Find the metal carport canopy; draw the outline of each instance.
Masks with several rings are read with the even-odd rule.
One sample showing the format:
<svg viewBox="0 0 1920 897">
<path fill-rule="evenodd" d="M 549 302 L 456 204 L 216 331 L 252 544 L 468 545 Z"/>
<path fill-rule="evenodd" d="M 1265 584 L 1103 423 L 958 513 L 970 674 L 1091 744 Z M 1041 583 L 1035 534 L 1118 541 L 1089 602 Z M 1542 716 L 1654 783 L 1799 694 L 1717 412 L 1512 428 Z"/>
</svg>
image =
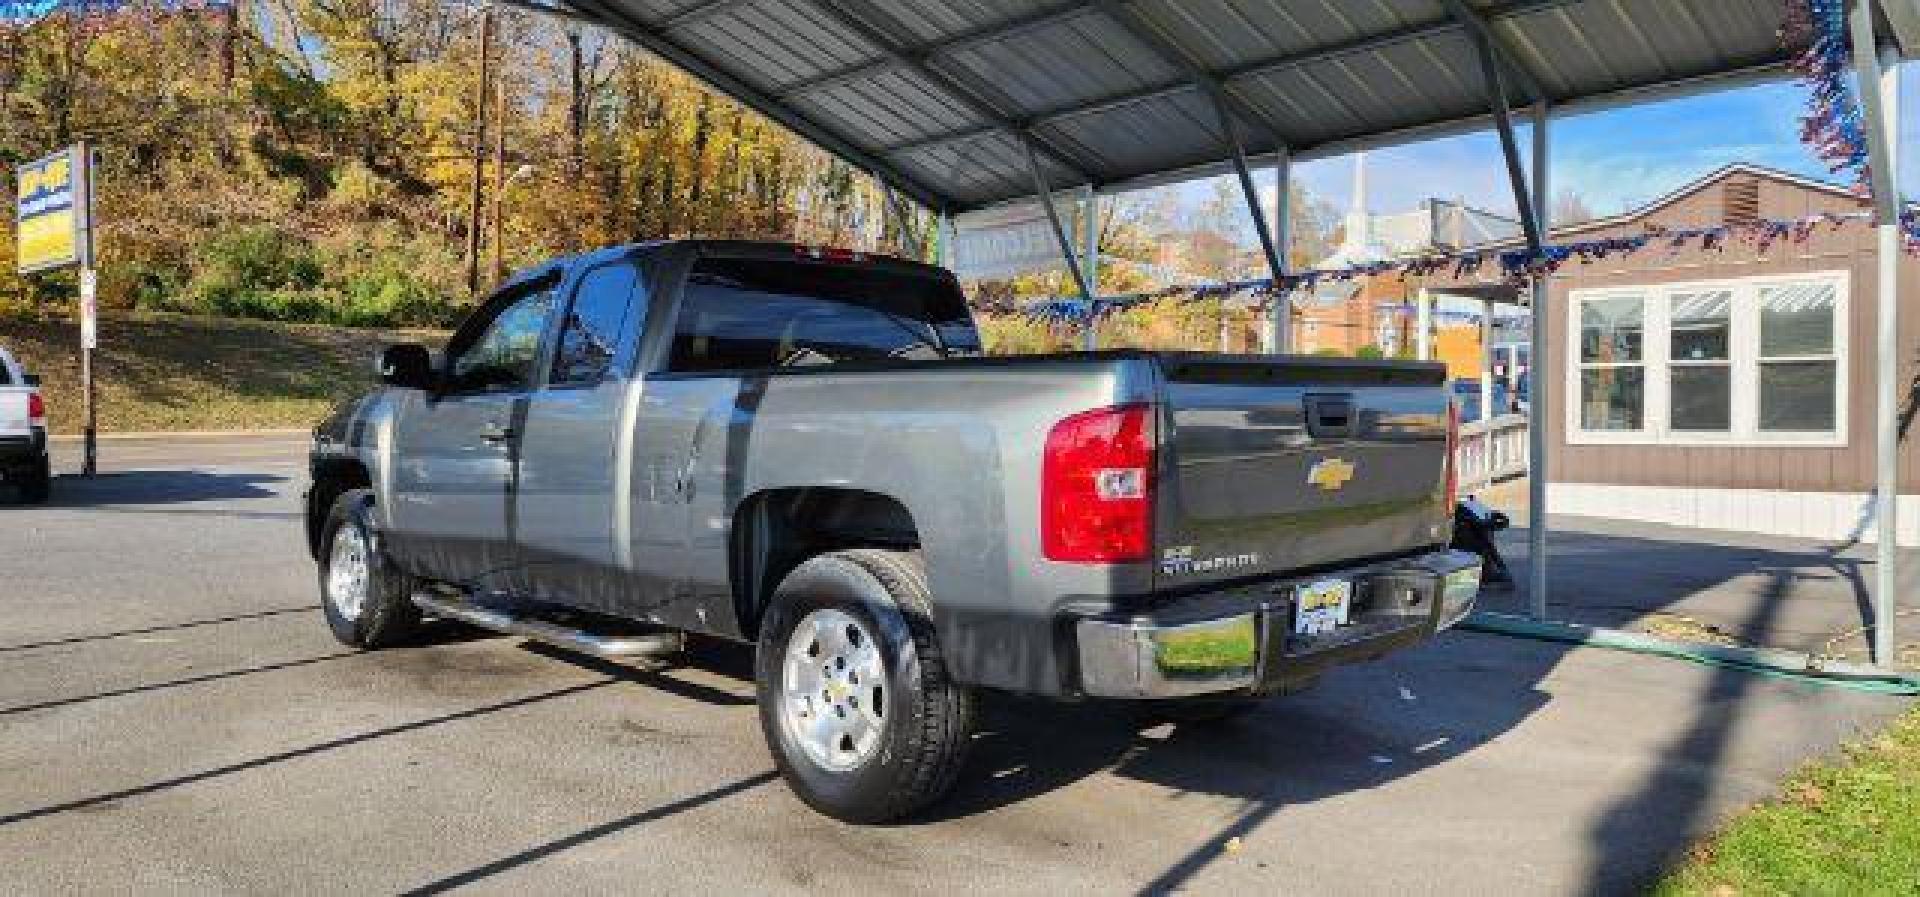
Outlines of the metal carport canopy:
<svg viewBox="0 0 1920 897">
<path fill-rule="evenodd" d="M 1231 154 L 1214 102 L 1224 104 L 1255 155 L 1285 150 L 1298 159 L 1487 128 L 1489 89 L 1474 42 L 1484 37 L 1500 56 L 1508 96 L 1517 106 L 1543 101 L 1562 110 L 1774 76 L 1784 71 L 1780 0 L 935 0 L 514 0 L 514 5 L 561 13 L 610 29 L 935 209 L 952 214 L 1034 194 L 1026 153 L 1034 152 L 1050 186 L 1122 189 L 1230 170 Z M 1890 30 L 1910 53 L 1920 42 L 1915 23 L 1894 21 Z"/>
</svg>

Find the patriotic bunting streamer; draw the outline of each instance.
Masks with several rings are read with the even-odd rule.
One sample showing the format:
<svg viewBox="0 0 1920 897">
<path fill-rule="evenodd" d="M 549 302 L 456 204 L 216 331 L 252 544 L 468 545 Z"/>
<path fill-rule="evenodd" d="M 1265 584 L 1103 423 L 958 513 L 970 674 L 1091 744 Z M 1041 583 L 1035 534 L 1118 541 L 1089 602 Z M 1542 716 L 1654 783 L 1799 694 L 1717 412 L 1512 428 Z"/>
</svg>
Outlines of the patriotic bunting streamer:
<svg viewBox="0 0 1920 897">
<path fill-rule="evenodd" d="M 1810 90 L 1809 106 L 1801 121 L 1801 138 L 1817 156 L 1826 162 L 1833 173 L 1851 177 L 1857 191 L 1865 192 L 1869 183 L 1868 156 L 1865 129 L 1851 71 L 1851 45 L 1845 0 L 1787 0 L 1781 39 L 1793 53 L 1790 64 Z"/>
<path fill-rule="evenodd" d="M 1309 293 L 1320 284 L 1383 275 L 1472 277 L 1495 265 L 1503 281 L 1517 285 L 1558 272 L 1569 263 L 1587 264 L 1644 251 L 1663 249 L 1672 254 L 1688 248 L 1718 252 L 1737 242 L 1763 253 L 1782 243 L 1803 244 L 1823 227 L 1833 231 L 1850 222 L 1871 221 L 1871 213 L 1853 213 L 1827 213 L 1789 220 L 1764 220 L 1549 245 L 1536 253 L 1528 250 L 1475 250 L 1462 253 L 1378 262 L 1349 268 L 1300 272 L 1277 280 L 1263 279 L 1194 286 L 1178 286 L 1150 292 L 1099 298 L 1091 302 L 1077 297 L 1052 297 L 1027 304 L 1020 311 L 1030 318 L 1053 326 L 1081 326 L 1136 305 L 1167 299 L 1190 301 L 1254 296 L 1265 302 L 1277 296 Z M 1920 224 L 1913 209 L 1902 218 L 1911 235 Z M 1910 237 L 1908 250 L 1920 248 Z"/>
<path fill-rule="evenodd" d="M 1801 139 L 1835 173 L 1849 178 L 1855 191 L 1864 195 L 1870 191 L 1871 175 L 1866 128 L 1855 75 L 1852 69 L 1852 40 L 1847 23 L 1847 0 L 1786 0 L 1781 40 L 1792 53 L 1789 64 L 1809 90 L 1809 106 L 1801 121 Z M 1907 253 L 1920 252 L 1920 219 L 1911 208 L 1903 210 L 1899 223 Z"/>
</svg>

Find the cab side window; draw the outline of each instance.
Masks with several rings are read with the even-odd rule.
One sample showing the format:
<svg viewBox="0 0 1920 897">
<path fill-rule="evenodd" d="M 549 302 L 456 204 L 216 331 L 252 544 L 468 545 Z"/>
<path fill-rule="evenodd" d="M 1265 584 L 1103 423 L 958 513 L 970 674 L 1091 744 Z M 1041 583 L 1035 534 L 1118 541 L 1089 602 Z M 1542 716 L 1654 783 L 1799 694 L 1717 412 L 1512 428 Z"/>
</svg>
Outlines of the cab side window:
<svg viewBox="0 0 1920 897">
<path fill-rule="evenodd" d="M 449 392 L 483 392 L 522 390 L 531 386 L 537 367 L 541 340 L 554 306 L 554 297 L 551 289 L 542 289 L 527 295 L 504 308 L 471 343 L 457 350 L 449 366 Z"/>
<path fill-rule="evenodd" d="M 631 264 L 620 262 L 596 268 L 585 275 L 574 292 L 560 336 L 550 380 L 552 385 L 588 385 L 600 383 L 611 371 L 624 339 L 641 325 L 640 293 L 637 270 Z"/>
</svg>

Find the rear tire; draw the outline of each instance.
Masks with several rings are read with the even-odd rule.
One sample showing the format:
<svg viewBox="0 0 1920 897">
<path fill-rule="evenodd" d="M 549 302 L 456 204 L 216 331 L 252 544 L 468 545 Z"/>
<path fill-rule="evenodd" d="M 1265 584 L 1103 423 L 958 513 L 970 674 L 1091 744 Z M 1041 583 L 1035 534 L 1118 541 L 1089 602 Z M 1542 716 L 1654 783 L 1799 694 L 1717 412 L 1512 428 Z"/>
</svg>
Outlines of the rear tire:
<svg viewBox="0 0 1920 897">
<path fill-rule="evenodd" d="M 50 499 L 52 478 L 49 459 L 42 458 L 37 464 L 29 468 L 19 487 L 21 499 L 28 504 L 44 504 Z"/>
<path fill-rule="evenodd" d="M 937 801 L 952 787 L 963 764 L 973 725 L 974 693 L 949 679 L 934 631 L 931 598 L 920 560 L 911 553 L 871 549 L 832 552 L 802 563 L 778 586 L 760 629 L 756 668 L 762 729 L 781 773 L 799 798 L 820 813 L 851 823 L 881 823 L 898 819 Z"/>
<path fill-rule="evenodd" d="M 418 582 L 397 569 L 385 555 L 372 515 L 376 499 L 371 489 L 356 489 L 345 492 L 334 502 L 322 531 L 319 582 L 326 620 L 335 637 L 343 643 L 366 651 L 394 646 L 413 638 L 420 626 L 422 614 L 411 598 Z"/>
</svg>

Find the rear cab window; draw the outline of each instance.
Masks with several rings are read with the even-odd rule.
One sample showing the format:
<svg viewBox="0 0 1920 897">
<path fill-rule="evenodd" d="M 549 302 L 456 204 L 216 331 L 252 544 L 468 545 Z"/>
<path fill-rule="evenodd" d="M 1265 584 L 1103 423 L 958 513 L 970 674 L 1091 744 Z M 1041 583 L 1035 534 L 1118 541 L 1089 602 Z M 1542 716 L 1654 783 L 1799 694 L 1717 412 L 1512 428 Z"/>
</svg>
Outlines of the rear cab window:
<svg viewBox="0 0 1920 897">
<path fill-rule="evenodd" d="M 807 261 L 707 257 L 696 262 L 684 287 L 668 369 L 680 372 L 722 372 L 804 367 L 864 362 L 932 360 L 981 354 L 980 341 L 959 291 L 940 278 L 850 264 L 825 264 Z"/>
</svg>

